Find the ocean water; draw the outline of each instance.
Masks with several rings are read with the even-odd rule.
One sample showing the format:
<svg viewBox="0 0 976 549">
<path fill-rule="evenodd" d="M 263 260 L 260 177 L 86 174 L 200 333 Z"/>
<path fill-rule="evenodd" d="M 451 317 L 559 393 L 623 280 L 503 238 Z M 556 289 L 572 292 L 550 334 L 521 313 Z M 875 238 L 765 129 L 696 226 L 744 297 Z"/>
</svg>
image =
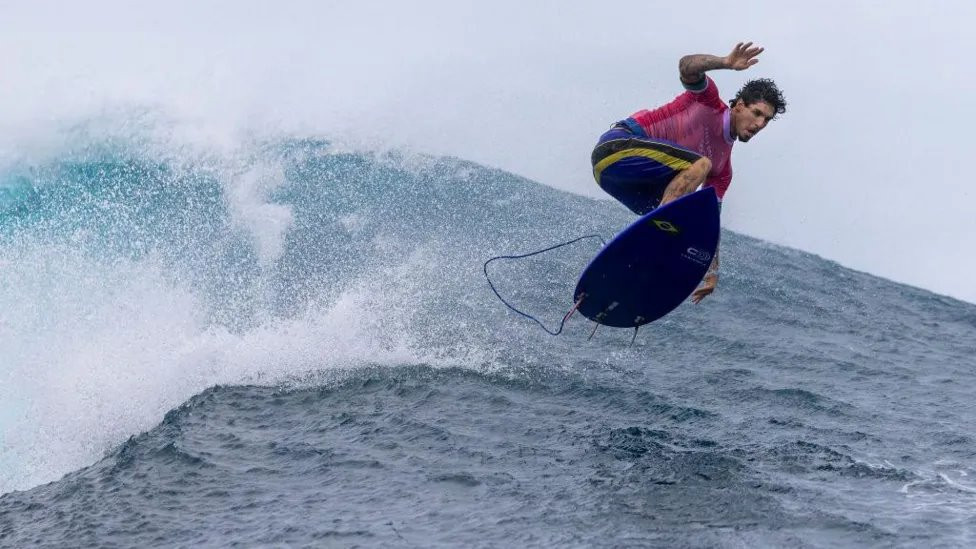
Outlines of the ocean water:
<svg viewBox="0 0 976 549">
<path fill-rule="evenodd" d="M 725 231 L 719 292 L 643 328 L 631 346 L 631 331 L 602 328 L 590 340 L 591 323 L 577 316 L 554 338 L 498 303 L 483 278 L 482 263 L 494 255 L 527 252 L 586 233 L 614 234 L 633 218 L 618 204 L 571 195 L 505 172 L 458 159 L 342 147 L 324 138 L 268 138 L 210 152 L 160 143 L 139 129 L 108 134 L 81 130 L 43 155 L 4 158 L 0 179 L 0 546 L 762 547 L 967 547 L 976 543 L 976 411 L 971 393 L 976 381 L 976 306 L 851 270 L 816 256 Z M 576 278 L 599 244 L 583 242 L 528 260 L 493 263 L 492 278 L 507 297 L 554 327 L 569 307 Z"/>
</svg>

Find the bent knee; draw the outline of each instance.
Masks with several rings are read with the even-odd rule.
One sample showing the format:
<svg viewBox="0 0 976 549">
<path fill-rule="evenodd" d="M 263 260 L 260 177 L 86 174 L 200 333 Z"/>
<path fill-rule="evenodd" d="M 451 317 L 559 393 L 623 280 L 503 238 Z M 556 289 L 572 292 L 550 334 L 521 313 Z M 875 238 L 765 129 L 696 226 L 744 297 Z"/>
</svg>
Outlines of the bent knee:
<svg viewBox="0 0 976 549">
<path fill-rule="evenodd" d="M 709 158 L 703 156 L 694 162 L 689 168 L 691 170 L 702 173 L 706 174 L 711 171 L 712 163 Z"/>
</svg>

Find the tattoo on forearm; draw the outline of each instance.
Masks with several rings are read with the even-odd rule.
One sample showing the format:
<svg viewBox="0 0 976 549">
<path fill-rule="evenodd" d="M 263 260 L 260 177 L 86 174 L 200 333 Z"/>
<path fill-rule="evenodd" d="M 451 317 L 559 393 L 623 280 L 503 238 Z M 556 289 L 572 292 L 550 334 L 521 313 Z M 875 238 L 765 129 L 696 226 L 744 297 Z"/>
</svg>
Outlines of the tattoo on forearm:
<svg viewBox="0 0 976 549">
<path fill-rule="evenodd" d="M 681 78 L 689 83 L 700 81 L 703 77 L 706 71 L 722 68 L 725 66 L 724 58 L 706 54 L 697 54 L 682 57 L 679 63 L 679 67 Z"/>
</svg>

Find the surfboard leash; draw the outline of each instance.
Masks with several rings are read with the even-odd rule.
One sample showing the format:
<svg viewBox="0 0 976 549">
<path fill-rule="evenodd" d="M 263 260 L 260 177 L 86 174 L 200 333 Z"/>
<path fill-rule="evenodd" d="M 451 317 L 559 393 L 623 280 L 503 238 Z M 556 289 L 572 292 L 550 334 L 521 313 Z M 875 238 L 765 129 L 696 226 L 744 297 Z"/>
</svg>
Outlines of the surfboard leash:
<svg viewBox="0 0 976 549">
<path fill-rule="evenodd" d="M 505 299 L 500 294 L 491 280 L 488 271 L 488 265 L 495 260 L 504 259 L 521 259 L 544 253 L 566 246 L 570 245 L 585 239 L 594 238 L 599 240 L 604 247 L 606 245 L 605 241 L 600 235 L 592 234 L 578 237 L 572 240 L 558 244 L 536 251 L 519 255 L 506 255 L 493 257 L 487 260 L 482 267 L 487 281 L 491 289 L 498 299 L 512 311 L 535 322 L 545 331 L 551 335 L 555 336 L 560 334 L 569 318 L 577 311 L 585 296 L 576 301 L 572 308 L 565 314 L 560 323 L 558 328 L 554 331 L 549 329 L 539 320 L 535 317 L 518 309 L 512 305 Z"/>
</svg>

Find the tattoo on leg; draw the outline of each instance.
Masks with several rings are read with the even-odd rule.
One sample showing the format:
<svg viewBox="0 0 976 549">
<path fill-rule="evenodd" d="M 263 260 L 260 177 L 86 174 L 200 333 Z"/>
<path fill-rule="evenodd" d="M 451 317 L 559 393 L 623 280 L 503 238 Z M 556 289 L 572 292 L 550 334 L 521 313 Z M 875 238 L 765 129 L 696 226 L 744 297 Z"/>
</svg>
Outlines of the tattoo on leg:
<svg viewBox="0 0 976 549">
<path fill-rule="evenodd" d="M 699 177 L 689 169 L 681 172 L 673 179 L 666 189 L 661 202 L 666 203 L 685 195 L 692 191 L 698 185 L 697 181 Z"/>
</svg>

